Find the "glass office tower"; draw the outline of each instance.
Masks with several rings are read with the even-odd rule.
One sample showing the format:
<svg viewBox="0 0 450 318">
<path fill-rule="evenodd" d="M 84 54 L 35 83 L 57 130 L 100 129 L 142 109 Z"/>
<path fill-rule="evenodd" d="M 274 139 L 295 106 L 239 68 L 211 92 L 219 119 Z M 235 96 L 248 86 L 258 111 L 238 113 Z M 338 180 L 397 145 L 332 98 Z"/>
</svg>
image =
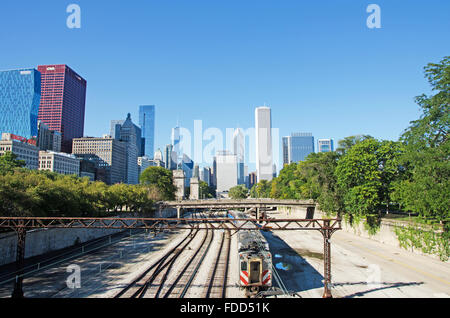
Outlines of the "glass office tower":
<svg viewBox="0 0 450 318">
<path fill-rule="evenodd" d="M 141 127 L 142 139 L 142 143 L 140 156 L 145 156 L 153 160 L 154 153 L 155 131 L 155 105 L 143 105 L 139 107 L 139 126 Z"/>
<path fill-rule="evenodd" d="M 314 152 L 314 138 L 311 133 L 292 133 L 291 136 L 283 137 L 283 164 L 289 164 L 295 162 L 304 161 L 309 154 Z"/>
<path fill-rule="evenodd" d="M 41 74 L 35 69 L 22 69 L 18 70 L 0 71 L 0 133 L 9 133 L 21 136 L 25 138 L 37 137 L 38 133 L 38 116 L 41 94 Z"/>
</svg>

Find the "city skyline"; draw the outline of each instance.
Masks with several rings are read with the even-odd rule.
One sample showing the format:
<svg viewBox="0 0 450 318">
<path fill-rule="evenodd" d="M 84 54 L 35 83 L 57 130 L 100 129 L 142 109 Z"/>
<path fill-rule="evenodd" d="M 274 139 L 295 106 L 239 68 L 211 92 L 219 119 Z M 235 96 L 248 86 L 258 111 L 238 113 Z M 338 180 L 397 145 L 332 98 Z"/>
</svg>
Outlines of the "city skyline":
<svg viewBox="0 0 450 318">
<path fill-rule="evenodd" d="M 150 104 L 158 106 L 155 149 L 162 148 L 170 142 L 170 131 L 178 119 L 192 132 L 194 120 L 202 119 L 205 127 L 216 127 L 224 131 L 229 127 L 252 128 L 253 109 L 265 102 L 273 108 L 273 127 L 280 127 L 280 136 L 288 135 L 292 131 L 311 131 L 316 138 L 332 138 L 337 141 L 349 135 L 368 134 L 380 139 L 395 140 L 420 113 L 413 97 L 429 92 L 430 87 L 423 78 L 423 67 L 429 62 L 438 60 L 450 52 L 450 44 L 443 39 L 450 24 L 444 13 L 449 11 L 450 3 L 442 1 L 421 2 L 417 1 L 379 1 L 383 22 L 381 29 L 367 29 L 367 3 L 363 1 L 304 3 L 289 0 L 280 4 L 263 0 L 256 5 L 234 1 L 222 4 L 193 1 L 188 4 L 179 3 L 176 9 L 166 4 L 148 1 L 140 2 L 141 10 L 100 1 L 96 2 L 79 1 L 83 21 L 81 29 L 67 29 L 65 4 L 36 3 L 21 0 L 4 4 L 0 20 L 1 30 L 14 29 L 14 34 L 4 32 L 2 36 L 9 49 L 0 51 L 0 70 L 55 63 L 66 63 L 88 80 L 86 107 L 85 136 L 100 136 L 108 131 L 110 119 L 123 118 L 123 113 L 129 112 L 137 119 L 139 105 Z M 41 45 L 42 34 L 52 38 L 58 38 L 58 42 Z M 29 47 L 41 48 L 29 55 Z M 40 23 L 36 26 L 35 19 L 39 13 Z M 24 20 L 24 6 L 29 10 Z M 117 73 L 127 81 L 117 80 Z M 417 46 L 416 35 L 423 45 Z M 108 15 L 104 15 L 106 4 Z"/>
</svg>

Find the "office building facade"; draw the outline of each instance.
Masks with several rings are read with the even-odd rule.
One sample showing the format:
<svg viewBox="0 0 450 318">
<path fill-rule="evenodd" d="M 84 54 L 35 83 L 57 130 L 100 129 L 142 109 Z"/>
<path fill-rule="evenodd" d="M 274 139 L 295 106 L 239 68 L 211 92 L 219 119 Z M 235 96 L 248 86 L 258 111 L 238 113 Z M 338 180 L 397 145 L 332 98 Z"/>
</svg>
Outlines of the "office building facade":
<svg viewBox="0 0 450 318">
<path fill-rule="evenodd" d="M 216 156 L 215 160 L 217 169 L 217 192 L 220 193 L 227 192 L 233 187 L 238 185 L 238 164 L 236 155 L 228 151 L 219 151 Z"/>
<path fill-rule="evenodd" d="M 37 128 L 39 107 L 41 96 L 41 74 L 35 69 L 19 69 L 21 70 L 0 71 L 0 133 L 10 133 L 27 138 L 37 137 L 38 133 Z"/>
<path fill-rule="evenodd" d="M 155 132 L 155 105 L 143 105 L 139 107 L 139 125 L 141 128 L 141 141 L 142 145 L 140 151 L 141 151 L 140 156 L 144 156 L 148 157 L 152 159 L 154 154 Z"/>
<path fill-rule="evenodd" d="M 96 166 L 105 170 L 105 180 L 107 184 L 125 183 L 127 182 L 126 169 L 127 158 L 126 151 L 126 143 L 115 139 L 110 136 L 105 136 L 101 138 L 97 137 L 74 138 L 73 143 L 73 147 L 72 151 L 77 157 L 81 157 L 90 161 L 95 162 Z"/>
<path fill-rule="evenodd" d="M 256 162 L 257 176 L 259 181 L 265 180 L 270 181 L 273 179 L 273 160 L 272 137 L 272 126 L 271 109 L 265 106 L 256 108 L 255 113 L 256 146 Z"/>
<path fill-rule="evenodd" d="M 185 175 L 185 185 L 186 187 L 190 187 L 190 181 L 193 176 L 194 170 L 194 163 L 192 159 L 188 156 L 185 154 L 183 154 L 183 158 L 181 162 L 181 169 L 184 171 Z"/>
<path fill-rule="evenodd" d="M 132 121 L 130 112 L 128 113 L 125 120 L 115 120 L 111 121 L 111 133 L 113 134 L 111 137 L 117 140 L 124 142 L 126 146 L 126 183 L 131 184 L 139 184 L 139 174 L 138 159 L 141 147 L 141 129 L 136 125 Z"/>
<path fill-rule="evenodd" d="M 69 175 L 73 175 L 80 176 L 80 159 L 73 155 L 68 154 L 64 153 L 59 153 L 51 151 L 39 151 L 39 170 L 43 170 L 50 171 L 61 174 Z"/>
<path fill-rule="evenodd" d="M 319 153 L 324 152 L 330 152 L 334 151 L 334 144 L 332 139 L 318 139 L 318 151 Z"/>
<path fill-rule="evenodd" d="M 176 158 L 176 154 L 173 150 L 173 145 L 169 144 L 170 145 L 166 145 L 164 156 L 163 160 L 165 165 L 164 167 L 169 170 L 173 170 L 177 169 Z"/>
<path fill-rule="evenodd" d="M 61 148 L 62 136 L 60 132 L 50 130 L 48 126 L 42 122 L 38 120 L 38 132 L 37 145 L 40 150 L 47 150 L 57 152 L 61 152 Z"/>
<path fill-rule="evenodd" d="M 245 184 L 245 148 L 246 150 L 245 143 L 245 136 L 242 130 L 243 129 L 237 128 L 234 133 L 233 138 L 233 151 L 237 158 L 238 172 L 238 184 Z"/>
<path fill-rule="evenodd" d="M 181 146 L 181 139 L 180 128 L 177 124 L 177 127 L 173 128 L 172 129 L 171 139 L 173 148 L 172 151 L 174 152 L 173 157 L 174 155 L 174 161 L 177 166 L 180 161 L 180 158 L 182 161 Z"/>
<path fill-rule="evenodd" d="M 66 65 L 40 65 L 37 70 L 41 73 L 41 96 L 39 110 L 38 119 L 47 125 L 51 131 L 59 131 L 62 136 L 61 150 L 67 153 L 71 153 L 73 139 L 83 137 L 84 130 L 85 108 L 87 81 Z"/>
<path fill-rule="evenodd" d="M 304 161 L 309 154 L 314 152 L 314 138 L 311 133 L 292 133 L 291 136 L 283 137 L 283 163 L 284 165 L 296 162 Z"/>
</svg>

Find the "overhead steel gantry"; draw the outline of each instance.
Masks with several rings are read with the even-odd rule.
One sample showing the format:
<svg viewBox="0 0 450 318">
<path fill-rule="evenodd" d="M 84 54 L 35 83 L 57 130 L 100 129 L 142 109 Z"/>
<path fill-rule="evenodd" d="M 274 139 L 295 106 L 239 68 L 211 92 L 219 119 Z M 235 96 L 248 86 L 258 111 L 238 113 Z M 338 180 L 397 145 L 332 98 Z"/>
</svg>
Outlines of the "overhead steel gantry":
<svg viewBox="0 0 450 318">
<path fill-rule="evenodd" d="M 341 219 L 238 219 L 220 218 L 200 219 L 184 218 L 186 219 L 168 218 L 105 218 L 59 217 L 55 218 L 51 217 L 0 217 L 0 228 L 6 228 L 13 229 L 18 235 L 16 259 L 17 275 L 12 296 L 18 298 L 23 297 L 23 267 L 24 263 L 26 231 L 30 229 L 49 228 L 62 228 L 69 229 L 73 228 L 96 229 L 142 229 L 153 230 L 196 229 L 207 229 L 200 226 L 205 223 L 210 229 L 217 230 L 222 230 L 226 229 L 234 231 L 245 230 L 267 230 L 276 231 L 315 230 L 322 233 L 324 241 L 324 291 L 323 298 L 332 298 L 330 287 L 331 281 L 331 250 L 330 241 L 332 234 L 336 231 L 341 229 Z"/>
</svg>

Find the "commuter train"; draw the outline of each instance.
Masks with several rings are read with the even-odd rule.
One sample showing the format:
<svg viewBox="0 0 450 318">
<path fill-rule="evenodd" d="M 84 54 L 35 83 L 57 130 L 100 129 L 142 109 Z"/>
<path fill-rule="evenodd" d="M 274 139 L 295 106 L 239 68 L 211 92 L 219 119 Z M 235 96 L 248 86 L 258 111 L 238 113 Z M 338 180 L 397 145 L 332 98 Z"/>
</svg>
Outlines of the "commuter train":
<svg viewBox="0 0 450 318">
<path fill-rule="evenodd" d="M 268 243 L 260 231 L 250 230 L 241 230 L 237 233 L 238 243 L 239 271 L 239 287 L 244 290 L 247 297 L 256 296 L 260 291 L 264 291 L 268 289 L 272 286 L 272 256 L 270 252 Z M 244 219 L 248 218 L 247 215 L 241 212 L 231 211 L 228 213 L 228 217 L 234 219 Z M 235 221 L 237 225 L 241 225 L 243 221 Z M 244 227 L 253 227 L 249 223 L 248 225 L 244 225 Z"/>
</svg>

